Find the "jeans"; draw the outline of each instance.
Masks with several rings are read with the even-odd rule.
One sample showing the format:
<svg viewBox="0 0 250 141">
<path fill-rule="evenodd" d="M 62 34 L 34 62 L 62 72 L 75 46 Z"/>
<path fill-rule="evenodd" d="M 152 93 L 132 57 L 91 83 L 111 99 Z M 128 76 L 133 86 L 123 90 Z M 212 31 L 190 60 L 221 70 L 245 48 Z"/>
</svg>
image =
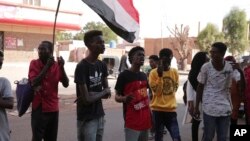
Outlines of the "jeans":
<svg viewBox="0 0 250 141">
<path fill-rule="evenodd" d="M 128 128 L 125 128 L 125 141 L 148 141 L 148 130 L 139 131 Z"/>
<path fill-rule="evenodd" d="M 217 140 L 218 141 L 227 141 L 229 140 L 229 136 L 230 120 L 230 114 L 229 116 L 225 116 L 217 117 L 211 116 L 204 113 L 203 115 L 204 125 L 204 141 L 212 141 L 214 137 L 216 130 Z"/>
<path fill-rule="evenodd" d="M 163 133 L 162 126 L 165 126 L 168 130 L 170 134 L 173 141 L 181 141 L 181 139 L 178 124 L 177 120 L 177 116 L 176 112 L 167 112 L 157 111 L 153 111 L 153 113 L 155 117 L 155 141 L 163 141 Z"/>
<path fill-rule="evenodd" d="M 104 117 L 102 117 L 98 118 L 89 120 L 84 120 L 82 121 L 78 120 L 77 123 L 77 135 L 78 141 L 102 141 L 103 134 L 104 130 L 104 124 L 105 122 Z"/>
</svg>

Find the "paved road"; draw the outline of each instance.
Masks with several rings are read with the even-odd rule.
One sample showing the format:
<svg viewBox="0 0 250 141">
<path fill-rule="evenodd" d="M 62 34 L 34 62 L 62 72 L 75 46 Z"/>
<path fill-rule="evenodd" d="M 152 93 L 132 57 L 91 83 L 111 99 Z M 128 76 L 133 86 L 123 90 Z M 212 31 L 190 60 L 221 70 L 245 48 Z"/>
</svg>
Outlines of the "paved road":
<svg viewBox="0 0 250 141">
<path fill-rule="evenodd" d="M 73 102 L 75 98 L 75 85 L 73 81 L 73 76 L 75 68 L 76 63 L 66 63 L 65 67 L 66 71 L 69 76 L 70 80 L 70 85 L 68 88 L 64 88 L 60 85 L 59 89 L 60 105 L 60 118 L 58 136 L 58 141 L 72 141 L 76 140 L 76 121 L 75 106 Z M 104 141 L 124 141 L 123 126 L 123 121 L 121 104 L 114 102 L 114 94 L 110 100 L 104 100 L 104 104 L 106 115 L 106 123 L 104 137 Z M 30 117 L 29 113 L 20 118 L 16 116 L 16 111 L 11 111 L 8 115 L 10 124 L 12 131 L 12 141 L 27 141 L 31 139 Z M 27 76 L 29 63 L 25 62 L 20 63 L 5 63 L 1 71 L 0 69 L 0 75 L 9 78 L 12 84 L 13 91 L 15 90 L 15 86 L 13 82 Z M 190 124 L 182 125 L 182 121 L 185 109 L 182 98 L 183 95 L 182 88 L 184 82 L 187 78 L 187 75 L 180 75 L 180 85 L 178 90 L 176 94 L 178 105 L 177 111 L 178 115 L 178 119 L 180 130 L 181 135 L 183 141 L 191 141 L 190 132 Z M 114 86 L 116 81 L 114 78 L 109 78 L 109 83 L 113 91 Z M 168 133 L 164 138 L 171 140 Z M 199 129 L 202 131 L 202 128 Z"/>
<path fill-rule="evenodd" d="M 73 102 L 75 98 L 75 85 L 73 81 L 73 77 L 76 63 L 66 63 L 65 69 L 70 79 L 70 86 L 67 88 L 63 88 L 60 84 L 59 88 L 60 106 L 61 111 L 60 112 L 60 118 L 58 136 L 58 141 L 72 141 L 76 140 L 76 121 L 75 106 Z M 122 111 L 121 104 L 114 102 L 114 94 L 110 100 L 104 100 L 104 104 L 106 115 L 106 123 L 104 137 L 104 141 L 124 141 L 123 122 Z M 11 110 L 8 115 L 10 124 L 12 131 L 12 141 L 27 141 L 31 139 L 30 117 L 29 113 L 20 118 L 16 116 L 16 112 Z M 0 71 L 0 75 L 9 78 L 12 85 L 13 93 L 15 90 L 15 86 L 13 82 L 16 80 L 19 80 L 24 77 L 27 77 L 29 64 L 28 62 L 10 63 L 5 62 L 3 67 Z M 180 85 L 178 90 L 176 94 L 176 98 L 178 103 L 177 114 L 178 112 L 178 119 L 182 140 L 187 141 L 191 141 L 190 132 L 190 124 L 182 125 L 182 121 L 185 109 L 182 98 L 183 95 L 182 88 L 184 82 L 187 78 L 187 75 L 180 75 Z M 109 83 L 111 87 L 112 91 L 114 91 L 114 86 L 117 79 L 109 78 Z M 171 140 L 168 133 L 164 138 Z M 202 131 L 202 128 L 199 129 Z"/>
<path fill-rule="evenodd" d="M 59 88 L 60 106 L 61 111 L 60 112 L 60 119 L 58 137 L 58 141 L 71 141 L 76 140 L 76 123 L 75 106 L 73 102 L 75 98 L 75 85 L 73 81 L 73 76 L 76 63 L 66 63 L 65 68 L 66 71 L 69 76 L 70 80 L 70 86 L 67 88 L 63 88 L 60 84 Z M 111 140 L 119 141 L 124 141 L 123 126 L 123 121 L 121 104 L 115 103 L 113 95 L 112 98 L 108 100 L 104 100 L 104 105 L 106 113 L 106 124 L 105 128 L 104 141 L 113 141 Z M 12 132 L 12 141 L 27 141 L 31 139 L 30 117 L 29 113 L 20 118 L 16 116 L 16 111 L 11 111 L 8 115 Z M 12 84 L 13 91 L 15 90 L 15 86 L 13 82 L 27 76 L 29 64 L 28 62 L 12 63 L 7 63 L 5 62 L 3 67 L 0 71 L 0 75 L 9 78 Z M 180 78 L 181 85 L 177 93 L 177 100 L 179 104 L 178 112 L 179 116 L 178 115 L 180 126 L 184 134 L 187 134 L 183 131 L 189 130 L 188 126 L 184 126 L 182 127 L 181 123 L 184 111 L 184 107 L 182 101 L 182 90 L 181 88 L 183 83 L 186 79 L 186 75 L 181 75 Z M 109 78 L 109 83 L 111 87 L 112 91 L 114 91 L 114 86 L 117 79 Z M 187 141 L 189 137 L 182 136 Z"/>
<path fill-rule="evenodd" d="M 105 100 L 104 103 L 105 110 L 106 116 L 105 115 L 106 121 L 104 136 L 103 141 L 124 141 L 123 123 L 122 110 L 121 104 L 116 103 L 111 99 L 109 100 Z M 58 137 L 58 141 L 74 141 L 77 139 L 76 136 L 76 122 L 75 105 L 74 105 L 71 100 L 71 103 L 61 103 L 60 119 L 59 126 Z M 27 141 L 31 139 L 30 117 L 29 113 L 21 117 L 13 116 L 9 114 L 8 114 L 10 125 L 12 132 L 11 136 L 12 140 L 13 141 Z M 188 125 L 182 125 L 181 123 L 184 111 L 184 107 L 182 103 L 179 103 L 179 107 L 177 110 L 178 114 L 178 118 L 180 129 L 181 134 L 184 141 L 189 141 L 190 139 L 190 126 Z M 169 134 L 163 137 L 169 140 L 170 140 Z"/>
<path fill-rule="evenodd" d="M 75 98 L 75 85 L 73 81 L 73 75 L 75 67 L 75 63 L 70 63 L 65 66 L 66 70 L 70 78 L 70 86 L 66 89 L 61 86 L 59 87 L 60 107 L 60 118 L 58 136 L 58 141 L 71 141 L 76 140 L 76 122 L 75 105 L 73 102 Z M 124 141 L 123 123 L 122 111 L 121 104 L 114 102 L 114 95 L 112 95 L 112 98 L 108 100 L 104 100 L 104 104 L 106 115 L 106 123 L 104 137 L 104 141 L 113 141 L 111 140 L 120 141 Z M 20 118 L 16 116 L 16 111 L 10 111 L 8 115 L 11 129 L 12 131 L 11 138 L 12 136 L 12 141 L 27 141 L 31 139 L 30 117 L 30 113 L 27 114 Z M 12 83 L 15 80 L 21 79 L 23 77 L 27 77 L 28 67 L 28 63 L 6 63 L 0 73 L 1 75 L 9 78 Z M 180 126 L 182 137 L 186 141 L 190 140 L 188 129 L 189 131 L 189 125 L 182 125 L 182 119 L 184 112 L 184 106 L 182 102 L 182 84 L 186 79 L 187 75 L 180 75 L 180 80 L 181 84 L 178 90 L 177 95 L 177 100 L 179 104 L 178 111 L 178 118 Z M 116 81 L 117 80 L 113 78 L 109 78 L 109 83 L 113 91 L 114 86 Z M 12 85 L 13 91 L 15 90 L 15 85 Z M 168 134 L 165 138 L 169 138 Z"/>
</svg>

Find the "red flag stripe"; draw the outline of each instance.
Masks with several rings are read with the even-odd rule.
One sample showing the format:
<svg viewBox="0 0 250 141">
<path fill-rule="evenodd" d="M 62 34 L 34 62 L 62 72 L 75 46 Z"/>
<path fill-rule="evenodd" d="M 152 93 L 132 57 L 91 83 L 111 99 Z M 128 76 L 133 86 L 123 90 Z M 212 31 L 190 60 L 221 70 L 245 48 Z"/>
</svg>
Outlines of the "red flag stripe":
<svg viewBox="0 0 250 141">
<path fill-rule="evenodd" d="M 137 10 L 135 8 L 133 4 L 133 0 L 118 0 L 118 1 L 128 14 L 138 23 L 139 23 L 139 14 Z"/>
<path fill-rule="evenodd" d="M 127 41 L 131 43 L 135 41 L 134 40 L 138 39 L 139 35 L 140 26 L 139 23 L 139 14 L 133 5 L 133 4 L 132 0 L 122 0 L 124 1 L 118 0 L 81 0 L 85 3 L 100 16 L 107 25 L 118 35 Z"/>
<path fill-rule="evenodd" d="M 125 11 L 125 10 L 119 2 L 115 0 L 103 0 L 103 1 L 115 14 L 115 18 L 116 22 L 122 26 L 126 29 L 131 32 L 136 32 L 134 31 L 139 30 L 139 23 L 135 20 L 134 19 L 134 18 L 130 16 L 130 14 Z"/>
</svg>

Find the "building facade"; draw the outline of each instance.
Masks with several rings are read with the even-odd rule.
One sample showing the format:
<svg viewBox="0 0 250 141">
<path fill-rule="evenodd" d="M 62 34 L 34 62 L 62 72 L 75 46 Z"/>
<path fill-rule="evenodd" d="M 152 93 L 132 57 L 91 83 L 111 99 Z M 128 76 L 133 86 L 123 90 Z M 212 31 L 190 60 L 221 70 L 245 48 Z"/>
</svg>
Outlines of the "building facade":
<svg viewBox="0 0 250 141">
<path fill-rule="evenodd" d="M 27 61 L 37 56 L 37 47 L 42 40 L 46 40 L 53 41 L 53 30 L 57 5 L 59 1 L 53 0 L 1 0 L 0 3 L 0 50 L 3 50 L 5 53 L 5 61 Z M 56 32 L 63 31 L 76 31 L 81 29 L 81 21 L 82 13 L 78 10 L 73 7 L 69 7 L 68 3 L 73 1 L 62 0 L 59 12 L 57 17 Z"/>
</svg>

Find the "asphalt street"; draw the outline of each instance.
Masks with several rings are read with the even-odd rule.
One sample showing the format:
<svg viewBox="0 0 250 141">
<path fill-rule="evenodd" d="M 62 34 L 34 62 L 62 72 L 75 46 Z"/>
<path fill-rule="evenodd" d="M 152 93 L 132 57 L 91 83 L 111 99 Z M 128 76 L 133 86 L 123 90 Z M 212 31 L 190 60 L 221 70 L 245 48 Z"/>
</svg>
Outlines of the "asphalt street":
<svg viewBox="0 0 250 141">
<path fill-rule="evenodd" d="M 76 96 L 75 93 L 75 85 L 73 79 L 74 72 L 76 63 L 65 63 L 65 69 L 70 79 L 70 86 L 67 88 L 63 88 L 60 84 L 59 88 L 60 106 L 60 118 L 58 136 L 58 141 L 69 141 L 76 140 L 76 122 L 75 105 L 73 102 Z M 110 141 L 114 140 L 119 141 L 124 141 L 123 121 L 122 112 L 122 108 L 120 103 L 116 103 L 114 99 L 114 95 L 112 95 L 111 99 L 103 100 L 104 105 L 106 114 L 106 123 L 104 137 L 104 141 Z M 8 112 L 8 116 L 12 132 L 11 136 L 13 141 L 26 141 L 31 139 L 30 117 L 30 113 L 25 114 L 23 117 L 18 117 L 15 109 Z M 3 67 L 0 71 L 0 75 L 9 79 L 12 85 L 13 93 L 15 96 L 15 86 L 14 81 L 19 80 L 23 78 L 28 76 L 29 62 L 9 63 L 5 62 Z M 178 110 L 177 108 L 179 125 L 180 126 L 182 138 L 186 141 L 190 140 L 190 136 L 189 131 L 190 130 L 189 125 L 182 125 L 182 120 L 185 108 L 182 101 L 182 85 L 188 76 L 181 73 L 180 78 L 180 86 L 177 92 L 176 96 L 178 104 Z M 111 88 L 112 92 L 114 92 L 114 87 L 116 80 L 115 78 L 109 77 L 109 84 Z M 169 138 L 169 134 L 168 134 L 163 138 Z"/>
<path fill-rule="evenodd" d="M 114 102 L 114 96 L 112 98 L 107 100 L 103 100 L 106 115 L 105 116 L 106 121 L 105 125 L 103 141 L 125 141 L 124 136 L 124 130 L 123 125 L 124 123 L 122 113 L 122 104 Z M 58 137 L 58 141 L 77 141 L 76 124 L 76 114 L 75 105 L 72 100 L 65 103 L 60 103 L 59 126 Z M 11 131 L 12 131 L 11 136 L 12 141 L 26 141 L 31 140 L 30 112 L 26 114 L 22 117 L 19 117 L 12 113 L 9 113 L 8 115 Z M 180 133 L 183 141 L 191 141 L 190 132 L 190 128 L 191 128 L 190 124 L 182 125 L 182 120 L 184 113 L 185 107 L 182 103 L 178 103 L 178 107 L 177 109 L 179 125 L 180 129 Z M 168 132 L 164 137 L 165 140 L 171 140 Z"/>
<path fill-rule="evenodd" d="M 66 63 L 65 69 L 70 79 L 70 86 L 67 88 L 63 88 L 60 84 L 59 88 L 60 106 L 60 116 L 58 136 L 58 141 L 72 141 L 77 140 L 76 135 L 76 108 L 74 102 L 76 96 L 75 93 L 75 85 L 73 79 L 74 72 L 76 63 Z M 124 123 L 122 113 L 122 104 L 115 102 L 114 97 L 114 87 L 116 82 L 116 78 L 109 77 L 109 84 L 113 93 L 111 98 L 107 100 L 103 100 L 103 104 L 105 109 L 106 117 L 105 115 L 106 121 L 103 141 L 124 141 L 124 136 L 123 125 Z M 31 140 L 30 113 L 29 112 L 22 117 L 18 117 L 15 109 L 8 112 L 8 116 L 12 132 L 11 135 L 12 141 L 26 141 Z M 191 141 L 191 124 L 182 124 L 183 117 L 185 112 L 185 106 L 182 99 L 183 93 L 182 88 L 183 84 L 187 79 L 187 72 L 180 72 L 180 84 L 178 90 L 176 94 L 177 104 L 178 102 L 177 114 L 180 131 L 181 136 L 183 141 Z M 0 73 L 1 77 L 8 77 L 12 85 L 13 93 L 15 96 L 15 86 L 14 81 L 22 78 L 27 76 L 29 64 L 26 62 L 19 63 L 5 63 Z M 163 137 L 167 140 L 171 140 L 169 133 Z M 203 125 L 201 123 L 200 130 L 200 137 L 202 134 L 202 129 Z"/>
</svg>

